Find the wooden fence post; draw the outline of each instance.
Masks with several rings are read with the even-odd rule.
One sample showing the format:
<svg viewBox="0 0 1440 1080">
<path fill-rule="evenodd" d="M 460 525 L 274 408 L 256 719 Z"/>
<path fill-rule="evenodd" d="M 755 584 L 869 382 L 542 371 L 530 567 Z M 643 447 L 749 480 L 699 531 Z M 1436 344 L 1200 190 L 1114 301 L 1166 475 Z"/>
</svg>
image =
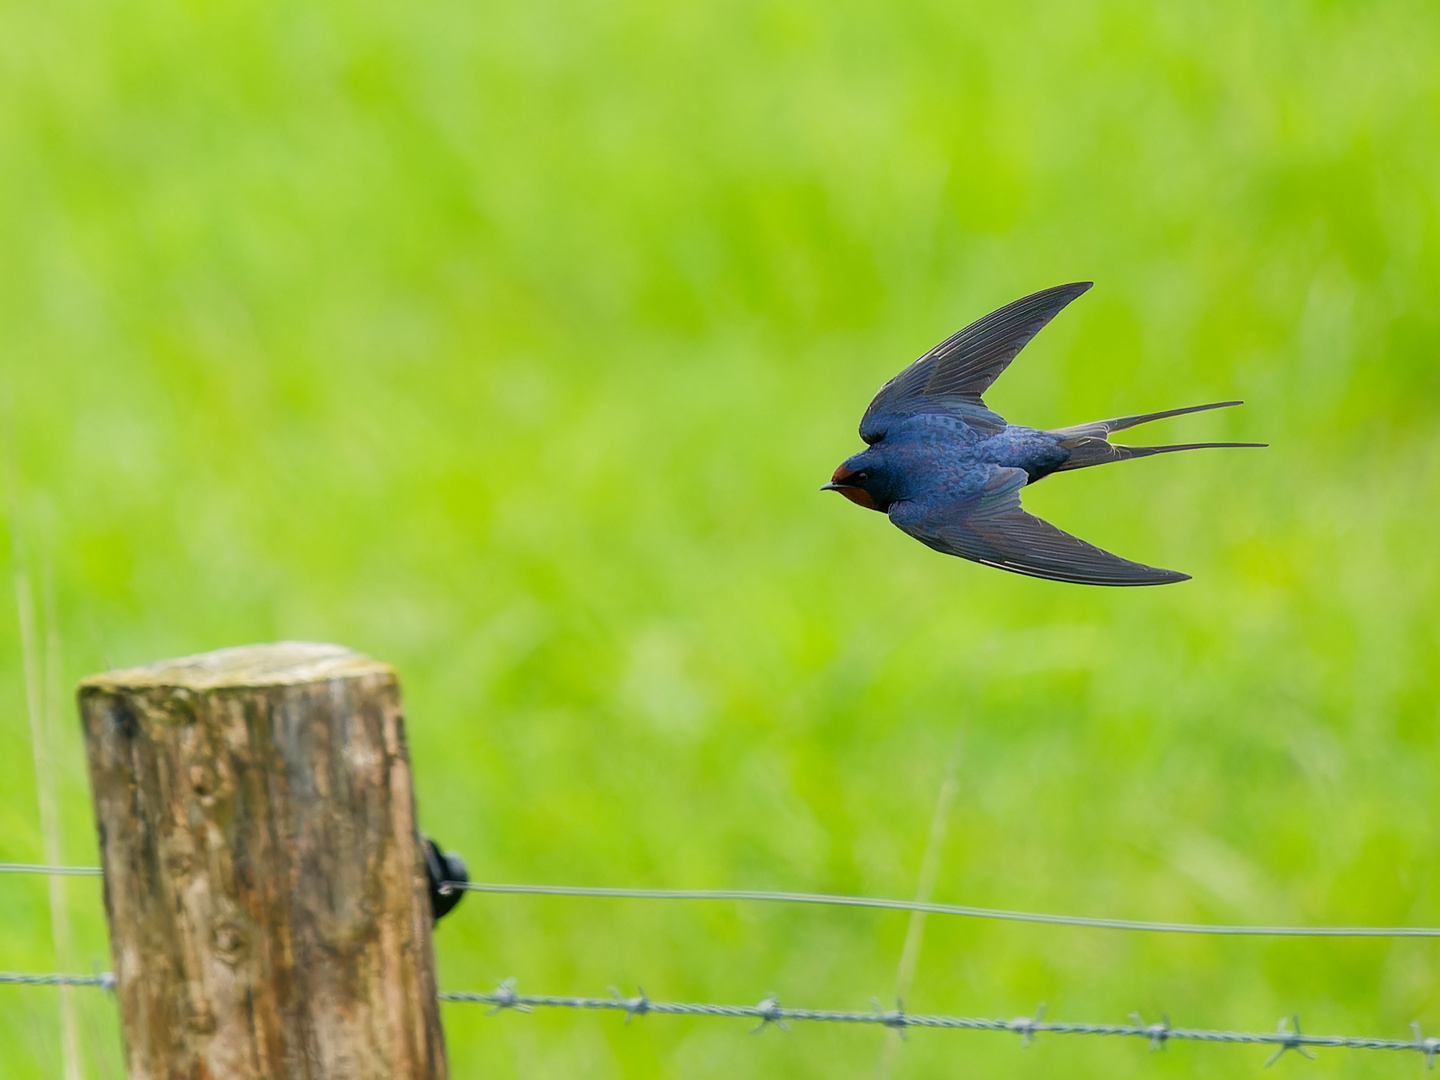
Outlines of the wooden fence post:
<svg viewBox="0 0 1440 1080">
<path fill-rule="evenodd" d="M 390 667 L 331 644 L 284 643 L 228 649 L 85 679 L 79 693 L 103 864 L 105 895 L 130 1080 L 371 1080 L 445 1080 L 446 1066 L 438 1008 L 429 907 L 397 681 Z"/>
</svg>

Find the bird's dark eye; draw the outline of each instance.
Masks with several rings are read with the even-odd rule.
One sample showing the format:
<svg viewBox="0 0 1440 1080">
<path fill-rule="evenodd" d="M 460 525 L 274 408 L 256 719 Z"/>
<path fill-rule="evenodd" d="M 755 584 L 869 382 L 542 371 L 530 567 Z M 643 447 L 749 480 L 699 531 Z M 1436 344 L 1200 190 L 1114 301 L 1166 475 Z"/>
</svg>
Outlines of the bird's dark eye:
<svg viewBox="0 0 1440 1080">
<path fill-rule="evenodd" d="M 853 478 L 854 480 L 862 483 L 868 479 L 868 472 L 863 470 L 854 474 Z"/>
</svg>

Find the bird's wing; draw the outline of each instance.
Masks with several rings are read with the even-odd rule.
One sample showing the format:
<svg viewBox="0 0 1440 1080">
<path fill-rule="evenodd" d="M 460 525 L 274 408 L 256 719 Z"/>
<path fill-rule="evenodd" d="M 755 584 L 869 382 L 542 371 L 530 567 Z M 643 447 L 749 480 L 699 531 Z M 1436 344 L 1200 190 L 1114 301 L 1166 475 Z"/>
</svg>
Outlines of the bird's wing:
<svg viewBox="0 0 1440 1080">
<path fill-rule="evenodd" d="M 1189 575 L 1129 561 L 1085 542 L 1022 510 L 1018 494 L 1028 475 L 1019 468 L 995 467 L 983 493 L 930 509 L 910 503 L 896 503 L 888 515 L 899 528 L 936 550 L 1021 574 L 1079 584 L 1126 586 L 1163 584 L 1187 580 Z"/>
<path fill-rule="evenodd" d="M 926 353 L 883 386 L 869 405 L 860 425 L 860 436 L 870 444 L 879 441 L 892 422 L 921 413 L 949 413 L 990 434 L 1004 428 L 1004 420 L 986 408 L 981 396 L 1004 371 L 1021 349 L 1064 307 L 1091 287 L 1090 281 L 1053 287 L 1012 302 L 962 329 Z"/>
</svg>

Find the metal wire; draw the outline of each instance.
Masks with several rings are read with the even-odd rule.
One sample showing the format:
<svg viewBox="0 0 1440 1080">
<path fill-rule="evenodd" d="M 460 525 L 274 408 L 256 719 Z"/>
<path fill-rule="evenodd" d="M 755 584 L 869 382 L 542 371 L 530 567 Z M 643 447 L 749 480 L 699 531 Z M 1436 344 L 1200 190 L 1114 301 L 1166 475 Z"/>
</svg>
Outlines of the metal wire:
<svg viewBox="0 0 1440 1080">
<path fill-rule="evenodd" d="M 746 890 L 678 890 L 507 884 L 467 882 L 446 882 L 439 887 L 443 890 L 454 889 L 485 893 L 672 900 L 777 902 L 911 911 L 985 919 L 1131 931 L 1214 935 L 1361 938 L 1440 937 L 1440 927 L 1309 927 L 1228 925 L 1160 922 L 1036 913 L 886 898 Z"/>
<path fill-rule="evenodd" d="M 44 986 L 95 986 L 113 990 L 115 985 L 114 975 L 110 973 L 91 975 L 59 974 L 60 973 L 35 974 L 0 972 L 0 984 Z"/>
<path fill-rule="evenodd" d="M 13 863 L 0 863 L 0 873 L 8 873 L 31 874 L 55 876 L 102 876 L 103 872 L 100 867 L 80 866 L 60 866 L 37 864 Z"/>
<path fill-rule="evenodd" d="M 1004 1019 L 906 1013 L 903 1009 L 885 1010 L 876 1005 L 868 1012 L 784 1007 L 773 994 L 755 1005 L 654 1001 L 642 992 L 629 998 L 614 990 L 606 998 L 521 994 L 514 989 L 515 980 L 510 978 L 488 993 L 452 991 L 437 994 L 443 1002 L 491 1005 L 491 1015 L 504 1010 L 527 1012 L 538 1007 L 623 1012 L 628 1021 L 648 1014 L 752 1019 L 760 1022 L 752 1033 L 771 1025 L 787 1030 L 789 1021 L 873 1025 L 902 1030 L 914 1028 L 978 1030 L 1018 1033 L 1027 1047 L 1040 1034 L 1133 1037 L 1147 1040 L 1151 1049 L 1162 1049 L 1171 1041 L 1271 1045 L 1277 1048 L 1267 1065 L 1290 1049 L 1306 1055 L 1311 1047 L 1420 1052 L 1431 1068 L 1440 1052 L 1440 1038 L 1423 1036 L 1418 1024 L 1412 1024 L 1412 1040 L 1303 1034 L 1298 1017 L 1282 1018 L 1275 1032 L 1244 1032 L 1172 1027 L 1168 1019 L 1147 1025 L 1134 1013 L 1132 1025 L 1044 1021 L 1042 1005 L 1035 1016 Z M 114 991 L 116 982 L 112 973 L 90 975 L 0 972 L 0 984 L 39 986 L 92 986 Z"/>
<path fill-rule="evenodd" d="M 787 1021 L 868 1024 L 903 1030 L 917 1028 L 1003 1031 L 1021 1035 L 1026 1046 L 1039 1034 L 1134 1037 L 1147 1040 L 1153 1050 L 1163 1048 L 1170 1040 L 1277 1046 L 1271 1061 L 1292 1048 L 1304 1054 L 1311 1047 L 1422 1052 L 1431 1067 L 1440 1051 L 1440 1037 L 1423 1037 L 1418 1026 L 1412 1024 L 1412 1040 L 1303 1034 L 1297 1017 L 1283 1018 L 1275 1032 L 1243 1032 L 1171 1027 L 1168 1021 L 1144 1025 L 1136 1015 L 1134 1024 L 1124 1025 L 1044 1021 L 1043 1009 L 1034 1017 L 1003 1019 L 916 1014 L 878 1008 L 864 1012 L 787 1008 L 772 996 L 755 1005 L 734 1005 L 653 1001 L 643 993 L 627 998 L 612 990 L 612 997 L 604 998 L 520 994 L 514 990 L 514 980 L 508 980 L 489 993 L 443 992 L 438 996 L 444 1001 L 490 1005 L 492 1014 L 508 1009 L 523 1012 L 536 1008 L 561 1008 L 623 1012 L 628 1020 L 650 1014 L 759 1019 L 758 1031 L 772 1024 L 784 1028 Z"/>
<path fill-rule="evenodd" d="M 440 892 L 459 890 L 482 893 L 631 899 L 774 902 L 906 911 L 994 920 L 1141 932 L 1236 936 L 1363 938 L 1440 938 L 1440 927 L 1259 926 L 1165 922 L 1037 913 L 888 898 L 751 890 L 685 890 L 468 882 L 442 882 Z M 0 863 L 0 873 L 17 873 L 101 876 L 100 867 Z"/>
</svg>

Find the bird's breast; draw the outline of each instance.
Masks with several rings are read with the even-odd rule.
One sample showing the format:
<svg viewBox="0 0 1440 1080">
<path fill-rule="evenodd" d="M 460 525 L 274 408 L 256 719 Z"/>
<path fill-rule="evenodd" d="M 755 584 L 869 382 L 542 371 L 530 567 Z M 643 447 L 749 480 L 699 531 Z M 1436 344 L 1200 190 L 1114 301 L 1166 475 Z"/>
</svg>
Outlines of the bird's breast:
<svg viewBox="0 0 1440 1080">
<path fill-rule="evenodd" d="M 877 511 L 881 509 L 869 492 L 861 488 L 849 487 L 837 487 L 836 490 L 846 498 L 856 504 L 865 508 Z"/>
</svg>

